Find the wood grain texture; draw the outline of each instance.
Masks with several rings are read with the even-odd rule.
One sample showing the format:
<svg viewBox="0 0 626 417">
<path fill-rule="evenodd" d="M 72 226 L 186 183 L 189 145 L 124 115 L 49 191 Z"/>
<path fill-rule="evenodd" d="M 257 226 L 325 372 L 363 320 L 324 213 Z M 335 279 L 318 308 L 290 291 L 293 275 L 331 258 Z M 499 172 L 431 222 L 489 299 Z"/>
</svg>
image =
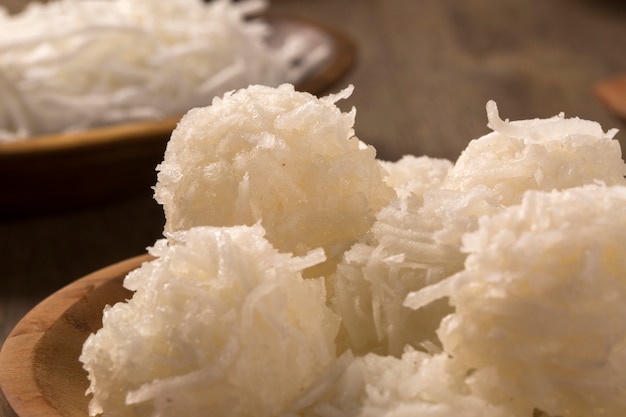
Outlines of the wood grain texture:
<svg viewBox="0 0 626 417">
<path fill-rule="evenodd" d="M 560 113 L 600 122 L 605 129 L 626 127 L 626 122 L 607 111 L 594 95 L 594 86 L 598 81 L 625 73 L 626 65 L 626 3 L 615 0 L 556 0 L 552 1 L 480 0 L 461 2 L 450 0 L 364 0 L 357 2 L 349 0 L 273 0 L 273 8 L 286 12 L 303 14 L 343 29 L 357 41 L 359 48 L 358 63 L 347 81 L 355 85 L 355 93 L 344 104 L 347 109 L 353 105 L 357 108 L 356 132 L 361 139 L 376 146 L 382 159 L 394 160 L 405 154 L 427 155 L 455 160 L 470 140 L 488 132 L 485 105 L 490 98 L 497 101 L 502 116 L 513 120 L 540 117 L 550 117 Z M 626 131 L 617 136 L 625 149 Z"/>
<path fill-rule="evenodd" d="M 13 410 L 21 417 L 87 417 L 88 398 L 84 395 L 88 385 L 86 375 L 78 359 L 85 339 L 100 328 L 103 307 L 132 297 L 132 293 L 121 286 L 126 274 L 151 258 L 146 254 L 113 265 L 93 273 L 72 283 L 51 295 L 35 307 L 22 319 L 8 336 L 0 353 L 0 385 Z"/>
</svg>

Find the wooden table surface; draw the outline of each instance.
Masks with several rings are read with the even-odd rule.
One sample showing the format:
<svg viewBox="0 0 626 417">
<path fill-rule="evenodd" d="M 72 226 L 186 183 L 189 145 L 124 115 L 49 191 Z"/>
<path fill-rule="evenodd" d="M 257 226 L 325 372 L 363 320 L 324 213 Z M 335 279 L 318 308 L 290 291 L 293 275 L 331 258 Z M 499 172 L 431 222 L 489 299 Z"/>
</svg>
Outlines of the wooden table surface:
<svg viewBox="0 0 626 417">
<path fill-rule="evenodd" d="M 471 2 L 442 0 L 273 0 L 270 9 L 316 20 L 341 29 L 357 42 L 359 52 L 355 66 L 347 76 L 337 82 L 334 92 L 352 83 L 355 87 L 354 96 L 340 104 L 342 108 L 357 107 L 356 133 L 362 140 L 375 146 L 381 159 L 395 160 L 406 153 L 456 159 L 469 141 L 487 132 L 485 104 L 489 99 L 497 100 L 502 118 L 516 119 L 552 116 L 559 113 L 599 121 L 605 130 L 619 128 L 618 138 L 626 150 L 626 123 L 606 110 L 593 95 L 594 84 L 606 78 L 626 73 L 626 3 L 621 1 L 595 0 L 475 0 Z M 0 219 L 0 344 L 16 322 L 31 308 L 51 292 L 88 273 L 120 260 L 140 254 L 160 236 L 164 220 L 161 210 L 147 189 L 143 195 L 97 207 L 51 214 Z M 0 401 L 0 417 L 15 416 L 2 397 Z M 0 0 L 12 11 L 19 10 L 23 0 Z"/>
</svg>

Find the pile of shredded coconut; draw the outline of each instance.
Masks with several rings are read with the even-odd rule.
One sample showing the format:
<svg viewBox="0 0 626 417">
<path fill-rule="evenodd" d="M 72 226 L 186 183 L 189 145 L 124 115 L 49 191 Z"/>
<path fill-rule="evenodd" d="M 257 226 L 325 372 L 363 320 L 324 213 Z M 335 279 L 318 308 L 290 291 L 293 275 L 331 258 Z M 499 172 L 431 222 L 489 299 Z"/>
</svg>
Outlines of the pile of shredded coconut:
<svg viewBox="0 0 626 417">
<path fill-rule="evenodd" d="M 598 123 L 577 118 L 565 118 L 563 114 L 546 119 L 537 119 L 508 122 L 500 120 L 495 102 L 491 101 L 487 105 L 489 124 L 493 132 L 471 142 L 456 162 L 443 187 L 465 191 L 483 184 L 493 190 L 501 203 L 507 205 L 519 203 L 525 191 L 531 189 L 551 191 L 601 181 L 608 185 L 624 183 L 625 170 L 619 141 L 611 140 L 618 131 L 614 129 L 605 133 Z"/>
<path fill-rule="evenodd" d="M 335 104 L 351 90 L 319 99 L 285 85 L 276 88 L 253 86 L 224 95 L 207 108 L 191 110 L 172 135 L 154 193 L 166 212 L 165 236 L 150 252 L 157 257 L 126 277 L 125 286 L 136 292 L 132 299 L 105 309 L 102 329 L 86 340 L 81 359 L 90 379 L 91 415 L 185 416 L 218 415 L 304 417 L 622 417 L 626 411 L 626 257 L 626 168 L 614 131 L 604 132 L 596 122 L 564 117 L 507 122 L 500 119 L 494 102 L 486 104 L 491 133 L 472 141 L 457 162 L 408 155 L 396 162 L 382 161 L 354 135 L 355 112 L 343 113 Z"/>
<path fill-rule="evenodd" d="M 343 112 L 336 106 L 336 102 L 351 95 L 352 86 L 337 94 L 319 99 L 309 93 L 296 91 L 292 85 L 285 84 L 275 88 L 257 85 L 230 93 L 214 100 L 211 106 L 191 110 L 183 118 L 171 136 L 162 162 L 158 167 L 158 181 L 155 188 L 155 198 L 163 206 L 166 218 L 165 230 L 169 232 L 202 225 L 223 226 L 261 222 L 266 231 L 268 239 L 279 250 L 300 255 L 319 247 L 324 248 L 331 264 L 339 261 L 343 252 L 371 227 L 377 211 L 384 207 L 394 195 L 393 191 L 384 181 L 384 172 L 377 160 L 374 148 L 363 144 L 354 134 L 355 111 Z"/>
<path fill-rule="evenodd" d="M 448 297 L 455 311 L 442 321 L 438 334 L 446 352 L 473 372 L 470 383 L 493 403 L 507 403 L 529 415 L 535 407 L 560 417 L 618 415 L 626 414 L 626 320 L 626 257 L 626 186 L 587 185 L 562 191 L 525 193 L 521 203 L 510 207 L 491 217 L 483 217 L 477 230 L 463 237 L 463 252 L 469 254 L 463 270 L 435 285 L 410 296 L 407 305 L 416 307 L 430 299 L 441 296 Z"/>
<path fill-rule="evenodd" d="M 125 280 L 125 286 L 135 292 L 131 300 L 106 309 L 103 318 L 103 329 L 86 341 L 81 358 L 92 378 L 90 390 L 95 395 L 90 407 L 91 415 L 104 411 L 106 415 L 150 415 L 152 406 L 171 416 L 216 415 L 256 416 L 261 415 L 277 415 L 334 362 L 338 317 L 326 305 L 326 296 L 323 279 L 302 279 L 301 270 L 324 260 L 323 250 L 315 250 L 300 258 L 276 251 L 266 240 L 261 225 L 224 228 L 199 227 L 170 235 L 169 240 L 160 240 L 149 252 L 158 259 L 132 272 Z M 290 371 L 276 373 L 277 368 Z"/>
<path fill-rule="evenodd" d="M 248 18 L 265 9 L 265 0 L 217 0 L 209 2 L 198 0 L 57 0 L 44 3 L 32 2 L 20 14 L 10 15 L 0 5 L 0 140 L 12 140 L 44 134 L 78 130 L 124 122 L 180 115 L 194 107 L 208 105 L 213 97 L 233 89 L 256 83 L 276 86 L 284 82 L 297 82 L 304 68 L 293 65 L 293 58 L 301 55 L 305 42 L 296 36 L 281 45 L 270 46 L 268 42 L 271 27 L 262 20 Z"/>
</svg>

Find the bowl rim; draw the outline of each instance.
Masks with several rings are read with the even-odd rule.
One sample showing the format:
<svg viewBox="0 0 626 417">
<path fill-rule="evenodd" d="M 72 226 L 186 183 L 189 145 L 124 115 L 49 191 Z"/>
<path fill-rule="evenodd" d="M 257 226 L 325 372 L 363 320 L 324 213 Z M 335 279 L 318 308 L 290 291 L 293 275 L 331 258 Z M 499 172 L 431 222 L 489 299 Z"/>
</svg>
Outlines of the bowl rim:
<svg viewBox="0 0 626 417">
<path fill-rule="evenodd" d="M 46 356 L 39 355 L 38 349 L 42 346 L 42 341 L 55 324 L 65 319 L 68 312 L 82 302 L 86 302 L 86 298 L 106 285 L 114 283 L 121 287 L 125 275 L 155 257 L 148 254 L 143 254 L 113 264 L 91 273 L 61 288 L 40 302 L 19 321 L 9 334 L 0 351 L 0 386 L 9 405 L 18 416 L 23 417 L 45 416 L 50 417 L 66 417 L 57 406 L 54 398 L 42 388 L 41 372 L 39 372 L 41 358 Z M 72 325 L 80 327 L 81 323 Z M 114 302 L 123 300 L 109 300 Z M 89 333 L 85 332 L 85 339 Z"/>
<path fill-rule="evenodd" d="M 169 136 L 184 115 L 180 114 L 160 119 L 156 119 L 128 122 L 76 131 L 39 135 L 21 140 L 0 143 L 0 159 L 29 156 L 39 156 L 57 152 L 79 149 L 87 149 L 100 146 L 130 141 L 135 142 L 150 141 L 156 137 Z M 267 12 L 260 16 L 273 24 L 295 24 L 315 30 L 329 38 L 334 48 L 333 57 L 312 74 L 293 84 L 297 90 L 317 94 L 323 93 L 340 80 L 353 66 L 356 60 L 357 48 L 353 39 L 343 31 L 315 20 L 285 13 Z"/>
</svg>

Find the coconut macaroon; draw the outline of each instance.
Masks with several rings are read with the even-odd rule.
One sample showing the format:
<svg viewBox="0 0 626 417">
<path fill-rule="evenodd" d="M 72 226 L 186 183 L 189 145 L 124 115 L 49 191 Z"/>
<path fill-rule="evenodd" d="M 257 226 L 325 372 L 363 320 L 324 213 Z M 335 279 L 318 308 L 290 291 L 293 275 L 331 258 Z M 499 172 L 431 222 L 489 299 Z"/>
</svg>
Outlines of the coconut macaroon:
<svg viewBox="0 0 626 417">
<path fill-rule="evenodd" d="M 399 356 L 406 343 L 417 348 L 424 342 L 438 343 L 435 331 L 443 317 L 451 311 L 446 301 L 440 300 L 414 312 L 401 304 L 408 294 L 435 283 L 463 269 L 466 256 L 461 250 L 463 234 L 476 230 L 479 217 L 493 215 L 509 205 L 517 204 L 528 190 L 566 189 L 600 181 L 610 184 L 625 184 L 626 165 L 622 159 L 619 142 L 613 139 L 615 131 L 604 132 L 598 123 L 575 118 L 567 119 L 560 115 L 552 118 L 507 122 L 500 120 L 495 102 L 488 102 L 487 107 L 488 124 L 494 131 L 471 142 L 455 164 L 426 157 L 419 158 L 408 156 L 396 162 L 382 163 L 388 173 L 386 181 L 396 189 L 399 197 L 380 212 L 368 235 L 348 251 L 339 265 L 333 283 L 337 310 L 341 312 L 347 337 L 345 344 L 358 352 L 372 350 Z"/>
<path fill-rule="evenodd" d="M 330 385 L 317 399 L 316 406 L 298 414 L 307 417 L 334 417 L 339 416 L 374 417 L 523 417 L 513 413 L 507 407 L 492 404 L 474 394 L 465 381 L 466 369 L 456 367 L 454 361 L 444 352 L 431 354 L 407 348 L 399 358 L 371 353 L 352 360 L 335 384 Z"/>
<path fill-rule="evenodd" d="M 374 351 L 383 354 L 399 355 L 407 344 L 417 347 L 424 343 L 437 343 L 435 332 L 442 318 L 451 311 L 446 301 L 436 302 L 418 311 L 413 311 L 402 304 L 408 294 L 441 280 L 462 269 L 466 254 L 461 252 L 461 240 L 463 233 L 476 229 L 479 217 L 496 212 L 500 208 L 491 192 L 485 187 L 478 187 L 466 192 L 437 189 L 426 190 L 421 196 L 411 195 L 395 200 L 380 212 L 368 236 L 347 251 L 333 279 L 335 307 L 342 317 L 342 323 L 348 337 L 344 343 L 356 352 Z"/>
<path fill-rule="evenodd" d="M 265 10 L 268 2 L 261 0 L 238 1 L 166 0 L 125 0 L 91 1 L 58 0 L 46 2 L 23 2 L 24 11 L 10 15 L 0 3 L 0 131 L 0 141 L 23 139 L 44 134 L 68 132 L 141 120 L 150 120 L 179 116 L 195 106 L 206 105 L 216 95 L 254 83 L 276 86 L 283 82 L 297 82 L 310 66 L 308 60 L 300 60 L 302 65 L 292 65 L 293 59 L 311 53 L 302 46 L 299 33 L 290 33 L 289 41 L 280 46 L 271 45 L 266 41 L 275 32 L 269 23 L 255 18 Z M 317 49 L 315 53 L 324 55 L 324 51 Z"/>
<path fill-rule="evenodd" d="M 320 99 L 285 85 L 277 88 L 254 86 L 227 94 L 208 107 L 193 110 L 180 122 L 167 148 L 154 194 L 166 211 L 165 237 L 150 250 L 156 258 L 125 278 L 125 286 L 136 292 L 131 300 L 105 309 L 102 330 L 87 339 L 81 358 L 90 378 L 91 414 L 153 416 L 206 415 L 322 417 L 530 417 L 534 415 L 623 417 L 626 413 L 626 260 L 626 187 L 619 143 L 592 121 L 558 118 L 502 122 L 493 103 L 488 103 L 488 119 L 493 132 L 472 142 L 457 163 L 423 157 L 406 157 L 396 162 L 377 161 L 373 150 L 353 136 L 354 111 L 343 114 L 335 104 L 351 90 Z"/>
<path fill-rule="evenodd" d="M 488 125 L 493 132 L 471 142 L 459 157 L 442 188 L 468 190 L 478 185 L 484 185 L 495 191 L 501 203 L 506 206 L 518 203 L 527 190 L 544 190 L 563 189 L 601 181 L 607 184 L 625 184 L 626 166 L 623 160 L 619 142 L 613 139 L 618 130 L 612 129 L 605 133 L 599 123 L 577 118 L 565 118 L 563 114 L 545 119 L 506 121 L 500 119 L 496 102 L 490 101 L 487 106 Z"/>
<path fill-rule="evenodd" d="M 446 159 L 441 159 L 424 156 L 405 155 L 397 161 L 379 161 L 386 171 L 385 182 L 396 191 L 399 197 L 409 194 L 420 196 L 428 189 L 439 188 L 453 166 L 452 162 Z"/>
<path fill-rule="evenodd" d="M 89 375 L 91 393 L 90 416 L 103 412 L 107 417 L 168 415 L 173 416 L 277 416 L 334 362 L 338 317 L 326 307 L 325 285 L 323 279 L 303 279 L 300 271 L 324 260 L 324 253 L 318 249 L 301 258 L 279 253 L 266 241 L 261 225 L 224 228 L 199 227 L 173 234 L 170 241 L 162 239 L 149 251 L 158 258 L 147 263 L 127 276 L 123 286 L 135 292 L 131 300 L 107 308 L 104 312 L 102 329 L 87 338 L 80 359 Z"/>
<path fill-rule="evenodd" d="M 308 93 L 295 91 L 293 86 L 286 84 L 276 88 L 253 86 L 226 94 L 223 98 L 215 98 L 211 106 L 194 109 L 187 113 L 173 132 L 159 170 L 155 193 L 156 200 L 163 205 L 166 217 L 166 233 L 201 225 L 224 226 L 261 222 L 267 233 L 267 238 L 278 250 L 300 254 L 319 247 L 323 247 L 331 260 L 338 259 L 345 250 L 370 228 L 376 212 L 386 205 L 395 193 L 383 181 L 384 172 L 375 157 L 375 149 L 362 143 L 354 134 L 355 109 L 345 114 L 334 103 L 350 95 L 353 88 L 348 88 L 336 95 L 318 98 Z"/>
<path fill-rule="evenodd" d="M 406 304 L 414 309 L 441 296 L 448 297 L 456 312 L 444 319 L 438 333 L 446 352 L 473 371 L 472 384 L 484 397 L 495 403 L 505 403 L 530 415 L 537 408 L 555 416 L 569 417 L 590 416 L 620 417 L 626 414 L 626 299 L 626 186 L 587 185 L 583 187 L 551 192 L 529 192 L 524 196 L 520 205 L 512 206 L 493 216 L 483 218 L 478 229 L 464 237 L 463 250 L 469 254 L 464 271 L 408 297 Z"/>
</svg>

